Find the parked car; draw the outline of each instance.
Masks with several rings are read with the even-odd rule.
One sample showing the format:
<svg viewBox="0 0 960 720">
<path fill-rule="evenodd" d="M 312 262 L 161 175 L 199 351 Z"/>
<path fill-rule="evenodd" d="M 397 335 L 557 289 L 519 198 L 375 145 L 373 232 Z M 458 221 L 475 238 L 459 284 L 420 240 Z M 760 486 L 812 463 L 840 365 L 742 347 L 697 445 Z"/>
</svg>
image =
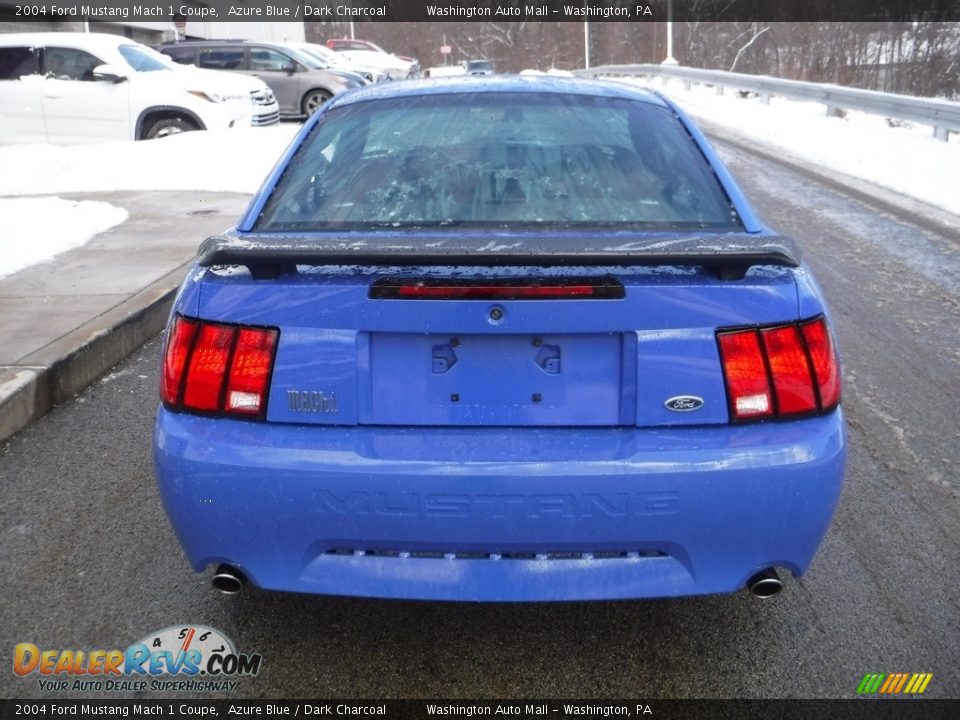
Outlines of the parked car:
<svg viewBox="0 0 960 720">
<path fill-rule="evenodd" d="M 476 76 L 490 75 L 494 74 L 493 64 L 488 60 L 472 60 L 466 62 L 464 72 L 468 75 L 478 75 Z"/>
<path fill-rule="evenodd" d="M 358 74 L 370 83 L 380 82 L 389 79 L 386 73 L 381 69 L 353 61 L 341 53 L 336 52 L 322 45 L 304 42 L 288 43 L 286 44 L 308 54 L 319 61 L 325 63 L 335 70 Z"/>
<path fill-rule="evenodd" d="M 206 72 L 177 72 L 172 62 L 148 48 L 119 35 L 57 32 L 53 33 L 0 34 L 0 143 L 46 142 L 71 143 L 123 139 L 151 139 L 190 130 L 227 128 L 277 123 L 277 106 L 265 85 L 257 80 Z"/>
<path fill-rule="evenodd" d="M 188 40 L 157 45 L 156 49 L 176 62 L 209 70 L 224 70 L 256 77 L 268 85 L 278 100 L 281 117 L 307 117 L 336 94 L 361 85 L 361 81 L 349 78 L 340 73 L 313 67 L 311 62 L 283 44 L 241 40 Z"/>
<path fill-rule="evenodd" d="M 352 62 L 381 70 L 392 80 L 397 80 L 418 77 L 420 72 L 419 62 L 413 58 L 398 56 L 388 52 L 370 41 L 341 38 L 343 39 L 327 39 L 326 46 L 347 58 Z"/>
<path fill-rule="evenodd" d="M 307 43 L 302 44 L 287 42 L 278 44 L 290 52 L 294 58 L 313 70 L 326 70 L 352 82 L 354 87 L 360 87 L 369 84 L 373 81 L 363 74 L 348 69 L 344 66 L 334 64 L 318 56 L 304 47 Z"/>
<path fill-rule="evenodd" d="M 701 133 L 674 103 L 653 92 L 621 84 L 572 79 L 498 77 L 381 84 L 332 99 L 306 124 L 233 230 L 205 241 L 176 299 L 166 334 L 153 452 L 161 498 L 190 563 L 198 571 L 213 565 L 215 588 L 234 593 L 247 581 L 263 589 L 329 594 L 441 600 L 528 601 L 636 598 L 730 592 L 747 585 L 757 595 L 773 595 L 782 585 L 776 569 L 805 573 L 834 514 L 842 483 L 845 447 L 838 361 L 823 296 L 795 245 L 761 223 Z"/>
</svg>

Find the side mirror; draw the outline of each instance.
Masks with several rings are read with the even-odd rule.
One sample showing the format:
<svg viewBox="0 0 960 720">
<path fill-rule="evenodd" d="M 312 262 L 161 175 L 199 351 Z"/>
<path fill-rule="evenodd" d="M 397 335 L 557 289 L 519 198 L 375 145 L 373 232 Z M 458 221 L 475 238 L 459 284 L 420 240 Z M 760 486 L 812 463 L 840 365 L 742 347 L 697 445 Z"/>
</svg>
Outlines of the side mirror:
<svg viewBox="0 0 960 720">
<path fill-rule="evenodd" d="M 297 64 L 291 61 L 286 63 L 282 66 L 282 70 L 288 74 L 294 74 L 297 70 Z"/>
<path fill-rule="evenodd" d="M 124 70 L 117 65 L 107 64 L 103 64 L 94 68 L 93 73 L 93 78 L 98 81 L 117 83 L 127 80 L 127 76 Z"/>
</svg>

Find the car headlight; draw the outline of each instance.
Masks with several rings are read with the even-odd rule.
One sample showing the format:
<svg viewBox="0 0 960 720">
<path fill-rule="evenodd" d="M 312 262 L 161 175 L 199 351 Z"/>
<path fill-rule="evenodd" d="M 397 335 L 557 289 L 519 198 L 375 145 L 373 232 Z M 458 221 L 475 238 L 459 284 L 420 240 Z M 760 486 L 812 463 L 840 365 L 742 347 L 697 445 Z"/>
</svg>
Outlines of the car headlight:
<svg viewBox="0 0 960 720">
<path fill-rule="evenodd" d="M 220 103 L 226 100 L 225 96 L 217 93 L 207 91 L 195 90 L 188 90 L 187 92 L 202 99 L 216 103 Z"/>
<path fill-rule="evenodd" d="M 242 95 L 231 95 L 213 92 L 211 91 L 189 90 L 186 92 L 203 99 L 215 103 L 221 103 L 231 101 L 242 100 L 247 99 Z"/>
</svg>

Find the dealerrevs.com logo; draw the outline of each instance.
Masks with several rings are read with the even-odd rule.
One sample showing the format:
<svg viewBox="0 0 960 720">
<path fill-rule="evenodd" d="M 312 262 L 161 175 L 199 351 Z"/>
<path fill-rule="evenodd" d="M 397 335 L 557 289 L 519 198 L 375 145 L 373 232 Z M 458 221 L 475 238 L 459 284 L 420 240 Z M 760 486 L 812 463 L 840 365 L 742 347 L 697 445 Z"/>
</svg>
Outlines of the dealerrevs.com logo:
<svg viewBox="0 0 960 720">
<path fill-rule="evenodd" d="M 101 650 L 43 649 L 30 642 L 16 644 L 14 651 L 13 672 L 26 679 L 36 676 L 41 691 L 57 692 L 70 691 L 108 691 L 131 692 L 156 691 L 232 691 L 239 685 L 237 678 L 257 676 L 264 660 L 261 655 L 237 653 L 231 640 L 217 630 L 197 625 L 185 625 L 166 628 L 150 634 L 125 649 Z"/>
</svg>

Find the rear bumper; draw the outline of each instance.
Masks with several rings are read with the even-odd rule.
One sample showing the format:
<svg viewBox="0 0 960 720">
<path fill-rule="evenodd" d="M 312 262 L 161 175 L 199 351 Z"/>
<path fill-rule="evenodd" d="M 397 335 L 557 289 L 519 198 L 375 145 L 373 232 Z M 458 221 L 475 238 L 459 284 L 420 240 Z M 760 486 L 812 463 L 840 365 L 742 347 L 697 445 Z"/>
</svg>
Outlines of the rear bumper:
<svg viewBox="0 0 960 720">
<path fill-rule="evenodd" d="M 260 588 L 298 592 L 434 600 L 535 601 L 660 597 L 736 591 L 754 572 L 772 565 L 805 572 L 830 522 L 841 490 L 845 450 L 842 412 L 821 418 L 741 427 L 662 429 L 416 429 L 305 427 L 196 417 L 159 410 L 155 435 L 155 463 L 161 498 L 192 566 L 198 571 L 221 561 L 240 567 Z"/>
</svg>

